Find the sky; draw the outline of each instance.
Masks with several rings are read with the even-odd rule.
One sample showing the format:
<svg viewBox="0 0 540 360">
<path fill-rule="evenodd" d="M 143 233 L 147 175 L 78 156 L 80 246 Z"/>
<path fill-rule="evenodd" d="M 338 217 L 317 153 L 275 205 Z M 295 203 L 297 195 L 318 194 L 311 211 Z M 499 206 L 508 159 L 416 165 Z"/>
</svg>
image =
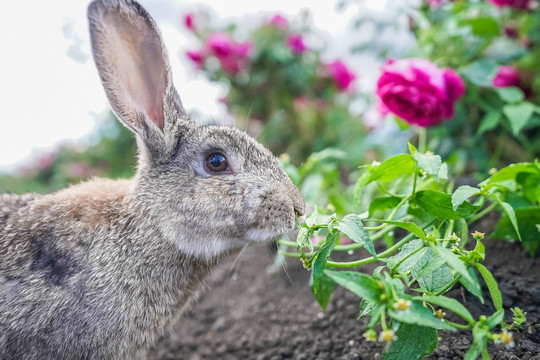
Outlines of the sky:
<svg viewBox="0 0 540 360">
<path fill-rule="evenodd" d="M 87 0 L 59 0 L 51 1 L 31 0 L 27 1 L 12 1 L 3 7 L 3 18 L 0 24 L 0 41 L 3 47 L 0 62 L 0 105 L 2 112 L 0 119 L 0 172 L 10 171 L 33 156 L 50 151 L 60 144 L 68 142 L 82 146 L 86 144 L 85 136 L 97 127 L 100 118 L 108 115 L 109 107 L 90 54 L 86 15 Z M 156 20 L 168 49 L 176 87 L 188 112 L 194 112 L 217 118 L 226 116 L 226 108 L 217 100 L 224 95 L 225 88 L 208 83 L 202 74 L 198 74 L 183 55 L 186 50 L 195 48 L 198 42 L 182 25 L 182 17 L 187 13 L 201 9 L 209 10 L 215 19 L 225 22 L 236 19 L 258 23 L 264 18 L 268 19 L 277 13 L 293 18 L 301 16 L 309 8 L 310 18 L 329 45 L 329 53 L 336 57 L 348 57 L 351 44 L 346 41 L 339 41 L 349 29 L 349 21 L 359 10 L 355 7 L 349 7 L 340 12 L 336 11 L 336 1 L 285 0 L 261 1 L 229 0 L 186 1 L 182 0 L 140 0 L 140 2 Z M 384 13 L 387 0 L 366 0 L 363 6 Z"/>
</svg>

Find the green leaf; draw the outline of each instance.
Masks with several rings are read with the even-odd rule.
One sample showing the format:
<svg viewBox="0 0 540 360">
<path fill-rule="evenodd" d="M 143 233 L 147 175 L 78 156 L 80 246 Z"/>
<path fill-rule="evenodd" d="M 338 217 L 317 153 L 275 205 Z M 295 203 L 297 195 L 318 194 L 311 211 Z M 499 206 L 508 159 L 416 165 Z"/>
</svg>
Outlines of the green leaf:
<svg viewBox="0 0 540 360">
<path fill-rule="evenodd" d="M 315 207 L 313 213 L 306 219 L 305 224 L 306 226 L 310 228 L 314 226 L 316 223 L 318 214 L 317 207 Z"/>
<path fill-rule="evenodd" d="M 422 240 L 413 240 L 403 246 L 398 254 L 392 257 L 388 258 L 387 267 L 391 269 L 395 267 L 398 263 L 402 262 L 398 267 L 398 272 L 404 273 L 414 267 L 418 261 L 424 256 L 428 248 L 420 250 L 424 245 Z M 406 256 L 408 257 L 405 261 L 401 262 Z M 410 255 L 416 251 L 419 251 L 413 255 Z"/>
<path fill-rule="evenodd" d="M 511 86 L 513 87 L 509 87 L 497 88 L 496 91 L 501 99 L 506 102 L 509 103 L 517 103 L 523 101 L 525 97 L 524 93 L 521 89 Z"/>
<path fill-rule="evenodd" d="M 489 332 L 481 322 L 477 322 L 473 329 L 473 343 L 464 356 L 464 360 L 476 360 L 481 353 L 484 348 L 487 344 L 487 336 Z"/>
<path fill-rule="evenodd" d="M 369 179 L 371 175 L 368 171 L 362 174 L 362 175 L 355 184 L 353 196 L 353 201 L 356 207 L 360 203 L 361 199 L 362 192 L 365 187 L 368 183 Z"/>
<path fill-rule="evenodd" d="M 508 104 L 503 107 L 503 113 L 505 114 L 509 121 L 514 135 L 518 135 L 523 128 L 528 122 L 535 110 L 535 106 L 529 102 L 524 102 L 514 105 Z"/>
<path fill-rule="evenodd" d="M 485 258 L 485 248 L 483 244 L 480 240 L 476 240 L 476 244 L 474 249 L 469 253 L 469 258 L 473 261 L 483 261 Z"/>
<path fill-rule="evenodd" d="M 477 135 L 480 135 L 487 131 L 494 130 L 492 129 L 496 128 L 500 121 L 501 115 L 502 114 L 498 111 L 490 111 L 482 118 L 481 122 L 477 131 Z"/>
<path fill-rule="evenodd" d="M 364 245 L 365 249 L 373 256 L 377 258 L 373 243 L 363 225 L 362 220 L 358 216 L 353 214 L 349 214 L 339 221 L 338 225 L 335 227 L 343 233 L 353 241 L 360 244 Z"/>
<path fill-rule="evenodd" d="M 432 296 L 424 294 L 423 296 L 412 297 L 413 299 L 421 301 L 425 301 L 434 304 L 452 311 L 460 316 L 470 323 L 474 323 L 474 319 L 468 310 L 458 301 L 454 299 L 448 297 L 442 296 Z"/>
<path fill-rule="evenodd" d="M 335 285 L 334 281 L 324 274 L 320 280 L 318 290 L 314 295 L 315 298 L 325 312 L 331 295 L 334 289 Z M 313 286 L 312 289 L 313 291 Z"/>
<path fill-rule="evenodd" d="M 401 200 L 399 197 L 389 196 L 391 197 L 378 197 L 373 199 L 369 205 L 369 214 L 373 214 L 375 211 L 384 210 L 382 211 L 388 210 L 393 208 L 399 204 Z"/>
<path fill-rule="evenodd" d="M 519 240 L 522 241 L 516 217 L 515 212 L 511 205 L 507 203 L 503 202 L 497 194 L 495 194 L 494 198 L 503 209 L 512 224 L 517 235 Z"/>
<path fill-rule="evenodd" d="M 438 177 L 442 162 L 439 155 L 428 155 L 416 152 L 414 158 L 417 162 L 419 166 L 423 169 L 435 179 L 435 181 L 439 182 L 439 177 Z"/>
<path fill-rule="evenodd" d="M 420 238 L 420 239 L 425 240 L 427 236 L 426 235 L 424 231 L 417 225 L 413 222 L 400 221 L 380 220 L 372 220 L 380 223 L 384 223 L 394 225 L 409 231 L 413 233 Z"/>
<path fill-rule="evenodd" d="M 435 254 L 433 250 L 430 248 L 411 270 L 413 277 L 418 283 L 422 290 L 432 293 L 437 293 L 443 290 L 453 281 L 454 277 L 449 267 L 446 263 L 446 261 L 439 256 Z"/>
<path fill-rule="evenodd" d="M 476 266 L 483 278 L 487 285 L 492 298 L 492 300 L 496 310 L 502 310 L 502 296 L 497 283 L 490 271 L 483 265 L 479 263 L 475 263 Z"/>
<path fill-rule="evenodd" d="M 461 68 L 459 71 L 461 74 L 474 84 L 478 86 L 487 87 L 492 87 L 492 83 L 495 76 L 498 70 L 498 65 L 494 61 L 490 60 L 479 60 Z"/>
<path fill-rule="evenodd" d="M 484 255 L 485 255 L 485 247 L 481 241 L 479 240 L 478 239 L 475 247 L 473 251 L 477 252 L 478 253 L 483 256 Z M 484 260 L 484 257 L 482 257 L 481 261 L 482 260 Z"/>
<path fill-rule="evenodd" d="M 522 172 L 530 173 L 535 174 L 540 174 L 540 170 L 534 164 L 530 163 L 516 163 L 508 166 L 499 170 L 493 175 L 484 182 L 482 183 L 497 184 L 501 184 L 506 185 L 510 181 L 515 181 L 518 174 Z"/>
<path fill-rule="evenodd" d="M 462 185 L 464 186 L 461 186 L 453 193 L 451 198 L 452 206 L 453 211 L 456 211 L 459 206 L 460 205 L 471 196 L 476 195 L 480 193 L 480 189 L 466 185 Z"/>
<path fill-rule="evenodd" d="M 310 240 L 310 230 L 307 228 L 303 227 L 299 229 L 298 235 L 296 241 L 299 247 L 301 248 L 308 247 L 312 252 L 313 250 L 313 246 Z"/>
<path fill-rule="evenodd" d="M 335 271 L 326 269 L 324 273 L 335 282 L 362 298 L 374 303 L 378 302 L 382 290 L 377 281 L 368 275 L 359 272 L 349 271 Z"/>
<path fill-rule="evenodd" d="M 458 22 L 462 26 L 467 25 L 471 27 L 472 34 L 483 38 L 489 38 L 498 37 L 500 34 L 500 30 L 498 22 L 492 17 L 484 16 L 485 17 L 476 16 L 478 17 L 467 18 Z"/>
<path fill-rule="evenodd" d="M 537 224 L 540 224 L 540 207 L 536 206 L 535 207 L 531 207 L 516 209 L 515 213 L 518 225 L 521 230 L 522 236 L 522 244 L 529 253 L 531 257 L 535 256 L 540 244 L 540 232 L 538 231 Z M 489 238 L 513 240 L 517 237 L 514 228 L 507 215 L 503 215 L 503 216 L 498 223 L 494 232 Z"/>
<path fill-rule="evenodd" d="M 540 174 L 521 173 L 516 176 L 516 183 L 520 185 L 521 190 L 523 193 L 523 198 L 527 199 L 529 203 L 528 202 L 527 206 L 533 205 L 540 201 Z M 516 207 L 514 205 L 514 210 Z"/>
<path fill-rule="evenodd" d="M 359 308 L 360 311 L 358 316 L 357 319 L 358 320 L 362 317 L 368 315 L 372 314 L 372 313 L 374 309 L 374 304 L 364 298 L 363 298 L 360 303 Z"/>
<path fill-rule="evenodd" d="M 339 235 L 338 231 L 332 231 L 327 235 L 325 243 L 322 246 L 317 253 L 316 258 L 313 264 L 312 279 L 313 277 L 313 290 L 314 294 L 317 294 L 318 288 L 325 269 L 327 260 L 335 246 Z"/>
<path fill-rule="evenodd" d="M 417 269 L 414 273 L 414 279 L 418 279 L 432 273 L 442 267 L 446 264 L 445 260 L 439 256 L 432 256 L 422 267 Z M 447 280 L 441 282 L 450 284 L 449 283 L 454 279 L 450 271 L 448 271 L 449 276 Z M 430 290 L 430 291 L 437 292 L 437 291 Z M 448 266 L 445 267 L 449 270 Z"/>
<path fill-rule="evenodd" d="M 472 267 L 468 269 L 469 275 L 469 276 L 474 280 L 470 281 L 465 278 L 464 277 L 460 278 L 460 282 L 469 292 L 477 297 L 483 305 L 484 301 L 480 284 L 476 275 L 473 268 Z"/>
<path fill-rule="evenodd" d="M 424 190 L 417 192 L 414 198 L 414 201 L 432 215 L 441 219 L 456 220 L 467 217 L 477 212 L 480 208 L 480 206 L 475 206 L 465 200 L 454 212 L 452 202 L 452 195 L 433 190 Z"/>
<path fill-rule="evenodd" d="M 424 257 L 429 248 L 425 247 L 424 247 L 417 252 L 406 259 L 398 266 L 397 271 L 401 273 L 404 273 L 413 268 L 418 262 L 418 261 Z"/>
<path fill-rule="evenodd" d="M 447 163 L 442 163 L 439 171 L 438 176 L 440 179 L 447 180 L 448 178 L 448 168 Z"/>
<path fill-rule="evenodd" d="M 446 260 L 449 265 L 466 280 L 472 282 L 473 280 L 470 275 L 465 264 L 463 262 L 458 256 L 451 251 L 441 246 L 436 247 L 436 251 L 442 258 Z"/>
<path fill-rule="evenodd" d="M 405 323 L 401 325 L 396 333 L 397 339 L 391 343 L 389 347 L 383 351 L 383 360 L 417 360 L 421 359 L 426 355 L 430 355 L 437 346 L 438 336 L 437 332 L 434 328 Z"/>
<path fill-rule="evenodd" d="M 369 178 L 367 183 L 375 181 L 379 181 L 388 182 L 393 180 L 403 175 L 413 174 L 415 167 L 414 160 L 412 156 L 408 154 L 400 154 L 402 155 L 397 155 L 388 159 L 378 166 L 371 174 Z"/>
<path fill-rule="evenodd" d="M 379 303 L 374 306 L 374 307 L 370 315 L 372 317 L 367 325 L 367 327 L 373 327 L 380 321 L 380 317 L 381 313 L 386 307 L 383 303 Z"/>
<path fill-rule="evenodd" d="M 447 323 L 442 321 L 435 316 L 431 311 L 424 307 L 416 301 L 412 301 L 410 306 L 407 310 L 403 311 L 398 311 L 393 309 L 389 309 L 388 313 L 391 318 L 398 321 L 403 323 L 414 324 L 430 327 L 436 329 L 440 329 L 452 331 L 456 331 L 456 329 L 452 326 Z"/>
<path fill-rule="evenodd" d="M 503 321 L 504 315 L 504 310 L 500 309 L 501 310 L 498 310 L 488 318 L 486 322 L 489 329 L 491 329 L 495 327 Z"/>
</svg>

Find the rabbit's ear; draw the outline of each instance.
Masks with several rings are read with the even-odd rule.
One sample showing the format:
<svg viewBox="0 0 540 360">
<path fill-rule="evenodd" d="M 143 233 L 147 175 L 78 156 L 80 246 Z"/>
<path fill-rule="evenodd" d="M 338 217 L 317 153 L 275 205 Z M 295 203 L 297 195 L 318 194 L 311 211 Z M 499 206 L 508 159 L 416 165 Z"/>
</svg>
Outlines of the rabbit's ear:
<svg viewBox="0 0 540 360">
<path fill-rule="evenodd" d="M 114 111 L 125 125 L 140 136 L 146 146 L 161 153 L 166 149 L 154 149 L 171 143 L 170 133 L 177 133 L 178 118 L 185 114 L 178 96 L 172 82 L 172 76 L 165 48 L 156 24 L 146 11 L 135 0 L 96 0 L 88 6 L 88 15 L 93 54 L 96 65 L 107 95 Z"/>
</svg>

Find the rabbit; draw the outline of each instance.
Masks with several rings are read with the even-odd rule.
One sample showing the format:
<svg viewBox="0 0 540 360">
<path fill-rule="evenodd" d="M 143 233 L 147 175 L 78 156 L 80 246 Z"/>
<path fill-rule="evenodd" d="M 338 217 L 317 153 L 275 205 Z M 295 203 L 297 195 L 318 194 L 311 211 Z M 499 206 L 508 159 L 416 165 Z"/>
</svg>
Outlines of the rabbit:
<svg viewBox="0 0 540 360">
<path fill-rule="evenodd" d="M 135 0 L 95 0 L 87 7 L 93 56 L 106 93 L 113 110 L 122 123 L 135 133 L 138 149 L 138 164 L 133 179 L 112 180 L 96 178 L 47 195 L 0 195 L 0 359 L 140 359 L 177 321 L 181 327 L 181 315 L 205 280 L 220 261 L 238 252 L 249 243 L 266 243 L 296 228 L 296 218 L 304 214 L 305 204 L 302 196 L 271 152 L 243 132 L 231 127 L 197 125 L 188 118 L 174 87 L 166 51 L 154 20 Z"/>
</svg>

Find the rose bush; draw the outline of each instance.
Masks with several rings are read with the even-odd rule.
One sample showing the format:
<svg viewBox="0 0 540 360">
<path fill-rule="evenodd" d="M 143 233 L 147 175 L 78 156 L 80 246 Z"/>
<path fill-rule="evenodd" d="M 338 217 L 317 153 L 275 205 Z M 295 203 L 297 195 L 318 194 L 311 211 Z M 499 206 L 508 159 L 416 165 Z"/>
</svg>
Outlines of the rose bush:
<svg viewBox="0 0 540 360">
<path fill-rule="evenodd" d="M 409 47 L 398 52 L 395 45 L 381 45 L 370 40 L 354 44 L 351 51 L 363 52 L 376 57 L 382 62 L 390 56 L 395 59 L 406 58 L 425 59 L 420 65 L 397 63 L 403 67 L 395 70 L 396 64 L 383 65 L 383 73 L 371 103 L 384 114 L 391 113 L 406 122 L 397 121 L 403 137 L 409 136 L 407 123 L 430 128 L 418 132 L 420 138 L 428 139 L 424 143 L 445 158 L 461 164 L 455 168 L 463 172 L 484 172 L 516 162 L 530 161 L 540 156 L 540 78 L 537 73 L 540 68 L 540 7 L 538 1 L 498 0 L 463 1 L 441 0 L 424 0 L 418 5 L 412 5 L 392 22 L 368 20 L 360 10 L 353 22 L 360 33 L 374 26 L 383 34 L 394 32 L 406 41 L 405 33 L 414 40 Z M 434 70 L 428 61 L 442 69 L 449 68 L 461 78 L 465 89 L 457 102 L 443 90 L 446 79 L 435 84 L 426 79 L 441 78 L 440 71 Z M 375 138 L 374 142 L 379 150 L 387 147 L 384 139 Z M 404 75 L 406 66 L 417 70 Z M 374 111 L 364 113 L 364 118 L 371 118 Z M 403 29 L 395 29 L 398 18 Z M 391 0 L 394 4 L 407 7 L 397 0 Z M 378 120 L 383 129 L 388 122 Z M 449 80 L 460 88 L 459 82 Z M 369 123 L 376 130 L 375 121 Z"/>
<path fill-rule="evenodd" d="M 520 87 L 521 83 L 521 77 L 518 71 L 514 67 L 505 65 L 499 67 L 499 69 L 493 80 L 493 87 L 499 88 L 512 86 L 516 87 Z"/>
<path fill-rule="evenodd" d="M 530 0 L 486 0 L 489 2 L 499 7 L 512 7 L 510 8 L 525 10 L 531 8 L 532 1 Z"/>
<path fill-rule="evenodd" d="M 437 125 L 443 120 L 453 117 L 455 102 L 464 95 L 464 81 L 451 69 L 440 69 L 434 64 L 424 59 L 410 58 L 409 59 L 391 60 L 382 68 L 382 74 L 377 83 L 377 93 L 382 103 L 382 112 L 391 112 L 407 122 L 418 126 L 425 127 Z"/>
<path fill-rule="evenodd" d="M 349 162 L 352 168 L 361 161 L 364 153 L 362 142 L 357 140 L 364 135 L 363 125 L 359 117 L 349 112 L 349 103 L 354 97 L 354 83 L 357 76 L 340 58 L 328 63 L 321 61 L 322 48 L 310 45 L 309 40 L 316 37 L 308 25 L 296 26 L 281 15 L 275 15 L 254 29 L 247 39 L 237 40 L 234 26 L 216 29 L 208 27 L 203 28 L 192 14 L 188 14 L 191 18 L 183 23 L 197 24 L 197 31 L 190 32 L 200 40 L 200 48 L 187 51 L 186 55 L 199 71 L 203 72 L 209 79 L 227 85 L 228 92 L 223 101 L 239 126 L 256 136 L 276 153 L 287 152 L 295 164 L 302 163 L 312 152 L 322 150 L 327 147 L 345 148 L 353 161 Z"/>
</svg>

